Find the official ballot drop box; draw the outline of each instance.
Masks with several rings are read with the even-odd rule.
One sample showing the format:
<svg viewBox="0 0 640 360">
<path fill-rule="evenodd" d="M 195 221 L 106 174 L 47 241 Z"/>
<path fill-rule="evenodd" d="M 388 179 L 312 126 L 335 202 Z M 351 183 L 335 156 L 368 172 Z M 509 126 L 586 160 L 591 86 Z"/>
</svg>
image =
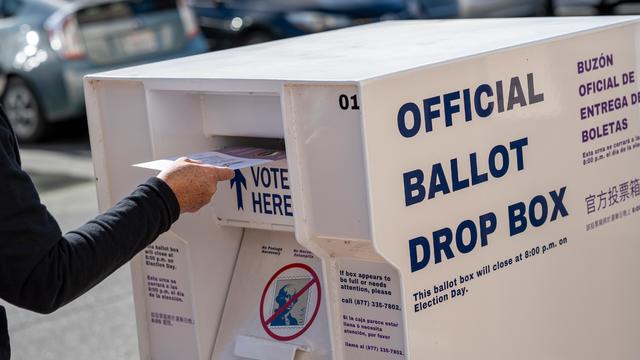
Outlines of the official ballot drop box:
<svg viewBox="0 0 640 360">
<path fill-rule="evenodd" d="M 357 27 L 92 75 L 84 80 L 100 207 L 103 211 L 154 173 L 131 164 L 233 146 L 286 149 L 286 160 L 241 170 L 234 180 L 220 184 L 213 203 L 194 215 L 185 215 L 131 263 L 141 359 L 640 359 L 640 220 L 639 19 L 634 17 L 602 17 L 390 22 Z"/>
</svg>

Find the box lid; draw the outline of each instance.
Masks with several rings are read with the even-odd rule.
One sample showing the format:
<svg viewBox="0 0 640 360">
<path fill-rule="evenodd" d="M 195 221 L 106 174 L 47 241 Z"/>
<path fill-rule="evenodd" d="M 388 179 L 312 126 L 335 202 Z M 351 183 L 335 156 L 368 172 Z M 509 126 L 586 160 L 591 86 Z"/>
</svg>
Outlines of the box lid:
<svg viewBox="0 0 640 360">
<path fill-rule="evenodd" d="M 321 33 L 227 50 L 102 73 L 90 77 L 97 78 L 107 77 L 161 79 L 173 78 L 184 79 L 271 80 L 281 81 L 330 82 L 361 81 L 408 70 L 532 43 L 598 28 L 608 27 L 639 20 L 640 17 L 628 16 L 610 16 L 612 17 L 534 18 L 439 20 L 391 21 Z"/>
</svg>

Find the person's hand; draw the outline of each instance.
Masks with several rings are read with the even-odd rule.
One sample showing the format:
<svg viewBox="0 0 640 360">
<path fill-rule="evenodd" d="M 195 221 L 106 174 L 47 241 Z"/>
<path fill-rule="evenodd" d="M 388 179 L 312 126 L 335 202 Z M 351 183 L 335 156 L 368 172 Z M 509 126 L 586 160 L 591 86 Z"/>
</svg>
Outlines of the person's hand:
<svg viewBox="0 0 640 360">
<path fill-rule="evenodd" d="M 210 201 L 217 188 L 217 181 L 231 180 L 234 176 L 234 171 L 230 169 L 212 166 L 198 161 L 182 157 L 173 162 L 169 167 L 161 172 L 157 177 L 164 181 L 173 191 L 179 203 L 181 213 L 190 212 L 196 212 Z"/>
</svg>

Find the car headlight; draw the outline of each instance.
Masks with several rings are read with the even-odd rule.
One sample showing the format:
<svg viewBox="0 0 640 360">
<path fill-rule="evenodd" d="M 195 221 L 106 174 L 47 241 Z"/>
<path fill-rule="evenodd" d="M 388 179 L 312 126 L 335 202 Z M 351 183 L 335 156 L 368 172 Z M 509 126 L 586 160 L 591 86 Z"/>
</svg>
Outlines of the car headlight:
<svg viewBox="0 0 640 360">
<path fill-rule="evenodd" d="M 347 15 L 331 14 L 313 11 L 294 11 L 296 12 L 291 12 L 286 15 L 286 19 L 296 27 L 307 32 L 317 32 L 339 28 L 348 26 L 352 24 L 351 20 Z"/>
</svg>

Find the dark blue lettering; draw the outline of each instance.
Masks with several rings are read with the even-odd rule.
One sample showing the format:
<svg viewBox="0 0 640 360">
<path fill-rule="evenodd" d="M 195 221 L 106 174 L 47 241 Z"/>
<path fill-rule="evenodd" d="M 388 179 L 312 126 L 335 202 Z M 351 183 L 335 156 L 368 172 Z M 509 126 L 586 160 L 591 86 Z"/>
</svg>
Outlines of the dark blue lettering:
<svg viewBox="0 0 640 360">
<path fill-rule="evenodd" d="M 281 170 L 278 168 L 270 168 L 270 170 L 272 174 L 274 186 L 274 189 L 278 189 L 278 180 L 277 182 L 278 176 L 277 178 L 278 172 Z"/>
<path fill-rule="evenodd" d="M 470 95 L 470 89 L 464 89 L 463 92 L 463 100 L 465 116 L 465 121 L 468 121 L 467 122 L 472 120 L 472 113 Z"/>
<path fill-rule="evenodd" d="M 271 204 L 270 200 L 271 196 L 271 194 L 267 193 L 263 193 L 265 194 L 262 194 L 264 209 L 264 213 L 269 215 L 273 214 L 272 210 L 269 207 Z"/>
<path fill-rule="evenodd" d="M 423 183 L 424 181 L 424 174 L 422 170 L 417 169 L 412 171 L 404 173 L 403 178 L 405 198 L 405 205 L 408 206 L 421 202 L 424 200 L 426 193 Z"/>
<path fill-rule="evenodd" d="M 285 216 L 293 216 L 292 207 L 291 195 L 284 195 L 284 204 Z"/>
<path fill-rule="evenodd" d="M 541 195 L 536 195 L 531 201 L 529 205 L 529 221 L 532 226 L 537 227 L 543 225 L 546 221 L 548 210 L 547 202 L 545 197 Z M 536 205 L 540 204 L 541 212 L 539 217 L 536 216 Z"/>
<path fill-rule="evenodd" d="M 273 203 L 273 213 L 274 215 L 278 215 L 278 213 L 281 215 L 283 215 L 282 206 L 282 196 L 279 194 L 274 194 L 272 195 Z"/>
<path fill-rule="evenodd" d="M 270 173 L 268 168 L 262 168 L 260 172 L 260 177 L 262 184 L 263 187 L 267 188 L 271 186 L 271 178 Z"/>
<path fill-rule="evenodd" d="M 288 181 L 288 170 L 286 169 L 281 169 L 280 174 L 280 178 L 282 189 L 287 190 L 289 190 L 290 189 Z"/>
<path fill-rule="evenodd" d="M 433 131 L 433 119 L 440 117 L 440 112 L 438 109 L 432 110 L 432 106 L 435 105 L 440 104 L 440 97 L 431 97 L 423 100 L 423 105 L 425 113 L 425 132 L 429 132 Z"/>
<path fill-rule="evenodd" d="M 397 122 L 399 131 L 402 136 L 406 138 L 410 138 L 414 136 L 419 132 L 421 120 L 420 111 L 419 107 L 414 103 L 409 102 L 403 105 L 399 110 L 397 118 Z M 413 124 L 411 128 L 407 127 L 406 120 L 406 116 L 407 112 L 411 112 L 413 120 Z"/>
<path fill-rule="evenodd" d="M 562 217 L 565 217 L 569 215 L 568 211 L 563 203 L 563 199 L 566 191 L 566 186 L 561 188 L 559 194 L 554 191 L 550 192 L 551 198 L 554 204 L 554 207 L 552 212 L 551 221 L 555 221 L 559 212 Z"/>
<path fill-rule="evenodd" d="M 488 235 L 493 233 L 497 227 L 497 216 L 491 212 L 480 216 L 479 220 L 480 224 L 480 234 L 481 246 L 486 246 L 488 243 Z"/>
<path fill-rule="evenodd" d="M 510 236 L 512 237 L 525 231 L 527 227 L 526 210 L 526 205 L 522 202 L 519 202 L 508 207 Z"/>
<path fill-rule="evenodd" d="M 486 109 L 482 107 L 482 95 L 485 94 L 487 95 L 487 98 L 493 96 L 493 91 L 491 87 L 487 84 L 481 84 L 476 90 L 474 96 L 474 104 L 476 112 L 480 117 L 488 117 L 493 111 L 494 105 L 492 101 L 488 101 Z"/>
<path fill-rule="evenodd" d="M 450 191 L 444 171 L 442 165 L 439 163 L 432 165 L 432 170 L 429 189 L 428 199 L 434 198 L 437 192 L 442 192 L 444 196 L 450 192 Z"/>
<path fill-rule="evenodd" d="M 470 154 L 471 179 L 471 185 L 475 185 L 488 181 L 488 174 L 486 173 L 479 174 L 478 171 L 477 159 L 477 155 L 474 151 L 474 153 Z"/>
<path fill-rule="evenodd" d="M 535 94 L 534 81 L 534 75 L 533 73 L 529 73 L 527 74 L 529 105 L 544 101 L 544 93 Z"/>
<path fill-rule="evenodd" d="M 258 193 L 252 192 L 252 196 L 253 212 L 256 213 L 261 213 L 263 212 L 262 203 L 262 198 L 260 193 Z M 256 206 L 258 206 L 258 209 L 256 209 Z"/>
<path fill-rule="evenodd" d="M 434 263 L 439 263 L 443 260 L 441 254 L 443 251 L 448 260 L 454 257 L 451 245 L 453 238 L 452 230 L 448 228 L 444 228 L 433 232 L 433 243 Z M 444 237 L 444 242 L 439 240 Z"/>
<path fill-rule="evenodd" d="M 420 270 L 424 268 L 428 265 L 430 258 L 430 250 L 428 240 L 424 237 L 421 236 L 416 238 L 409 240 L 409 247 L 411 267 L 411 272 L 415 272 Z M 422 248 L 422 258 L 418 260 L 418 248 Z"/>
<path fill-rule="evenodd" d="M 252 177 L 254 182 L 254 186 L 257 187 L 259 186 L 259 179 L 260 171 L 260 167 L 251 167 L 250 170 L 251 168 Z"/>
<path fill-rule="evenodd" d="M 453 121 L 452 117 L 454 113 L 460 113 L 460 107 L 458 104 L 452 105 L 452 101 L 460 99 L 460 93 L 456 91 L 457 92 L 446 93 L 448 94 L 443 95 L 444 104 L 445 123 L 448 128 L 453 125 L 452 121 Z"/>
<path fill-rule="evenodd" d="M 489 170 L 492 176 L 496 178 L 499 178 L 503 176 L 507 173 L 509 166 L 509 158 L 508 151 L 504 145 L 498 145 L 493 148 L 490 153 L 489 158 Z M 498 170 L 496 163 L 497 163 L 496 158 L 499 153 L 502 159 L 502 167 Z"/>
<path fill-rule="evenodd" d="M 511 78 L 509 92 L 509 96 L 508 101 L 507 110 L 513 110 L 515 103 L 523 107 L 527 105 L 523 89 L 518 76 Z"/>
<path fill-rule="evenodd" d="M 452 191 L 454 192 L 469 187 L 469 180 L 467 179 L 460 180 L 459 177 L 458 163 L 457 159 L 452 159 L 451 162 L 452 184 Z"/>
<path fill-rule="evenodd" d="M 521 139 L 510 142 L 510 149 L 514 150 L 515 148 L 516 152 L 517 166 L 518 171 L 520 171 L 524 169 L 523 147 L 528 145 L 528 138 L 524 137 L 526 138 L 521 138 Z"/>
<path fill-rule="evenodd" d="M 503 86 L 503 82 L 501 81 L 497 81 L 496 84 L 496 95 L 498 107 L 498 112 L 500 113 L 504 112 L 504 101 Z"/>
<path fill-rule="evenodd" d="M 463 254 L 468 253 L 473 250 L 476 244 L 477 240 L 477 230 L 475 224 L 472 220 L 465 220 L 457 227 L 456 232 L 456 241 L 457 249 Z M 468 229 L 470 237 L 469 238 L 469 243 L 465 245 L 463 237 L 465 229 Z"/>
</svg>

